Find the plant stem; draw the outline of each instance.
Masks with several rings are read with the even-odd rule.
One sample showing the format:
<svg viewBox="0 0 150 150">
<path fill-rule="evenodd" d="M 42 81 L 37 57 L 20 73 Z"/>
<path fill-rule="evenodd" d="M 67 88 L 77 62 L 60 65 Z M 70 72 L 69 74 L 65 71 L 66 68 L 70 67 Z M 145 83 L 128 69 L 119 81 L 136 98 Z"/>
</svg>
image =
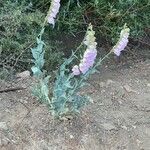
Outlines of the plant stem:
<svg viewBox="0 0 150 150">
<path fill-rule="evenodd" d="M 103 62 L 106 58 L 110 57 L 109 56 L 113 51 L 113 49 L 108 53 L 101 59 L 99 59 L 99 60 L 93 68 L 90 69 L 94 69 L 102 63 L 102 60 Z M 88 78 L 81 78 L 81 79 L 78 83 L 78 85 L 75 90 L 79 89 L 83 81 L 87 79 Z M 90 72 L 87 74 L 90 75 Z"/>
<path fill-rule="evenodd" d="M 107 57 L 108 59 L 109 55 L 113 52 L 113 48 L 110 52 L 105 55 L 102 59 L 100 58 L 96 65 L 93 67 L 95 68 L 101 64 L 103 60 L 104 61 Z"/>
<path fill-rule="evenodd" d="M 48 15 L 50 11 L 51 7 L 51 4 L 48 11 L 48 12 L 46 16 L 42 25 L 42 28 L 40 34 L 39 35 L 41 39 L 43 33 L 44 33 L 45 26 L 47 22 Z"/>
</svg>

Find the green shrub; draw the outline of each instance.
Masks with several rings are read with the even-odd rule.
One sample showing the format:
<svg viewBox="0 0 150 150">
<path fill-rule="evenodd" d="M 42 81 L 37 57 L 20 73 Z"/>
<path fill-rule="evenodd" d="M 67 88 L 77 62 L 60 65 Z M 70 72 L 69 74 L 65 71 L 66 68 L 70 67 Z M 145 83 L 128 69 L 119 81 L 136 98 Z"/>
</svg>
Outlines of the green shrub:
<svg viewBox="0 0 150 150">
<path fill-rule="evenodd" d="M 85 0 L 79 1 L 78 5 L 75 5 L 75 0 L 74 1 L 74 3 L 68 0 L 68 6 L 67 4 L 63 6 L 62 10 L 60 12 L 58 22 L 58 29 L 64 29 L 71 32 L 75 32 L 77 28 L 81 30 L 79 31 L 86 29 L 86 25 L 90 22 L 94 25 L 95 29 L 98 33 L 100 35 L 110 39 L 113 38 L 114 43 L 116 41 L 115 36 L 118 29 L 118 26 L 122 27 L 125 21 L 131 28 L 131 37 L 136 38 L 141 37 L 144 33 L 144 29 L 149 27 L 150 21 L 150 13 L 148 13 L 150 8 L 150 1 L 148 0 L 117 0 L 119 1 L 113 0 L 91 0 L 87 1 Z"/>
<path fill-rule="evenodd" d="M 130 26 L 131 30 L 131 38 L 137 38 L 145 34 L 144 29 L 149 28 L 150 20 L 150 15 L 149 11 L 150 7 L 150 1 L 148 0 L 108 0 L 61 0 L 61 6 L 60 11 L 57 17 L 57 22 L 54 30 L 52 32 L 48 25 L 43 39 L 44 38 L 45 43 L 51 42 L 50 44 L 46 44 L 45 51 L 46 49 L 46 59 L 45 68 L 49 68 L 54 69 L 60 64 L 63 56 L 63 50 L 61 44 L 51 39 L 56 36 L 57 32 L 62 32 L 75 34 L 77 32 L 85 32 L 87 26 L 91 21 L 98 36 L 102 36 L 106 38 L 110 41 L 116 42 L 116 33 L 118 33 L 118 27 L 122 27 L 125 22 Z M 18 70 L 23 70 L 31 68 L 31 57 L 30 48 L 35 45 L 34 41 L 38 34 L 49 7 L 51 1 L 47 0 L 7 0 L 0 0 L 0 46 L 1 50 L 0 61 L 0 67 L 10 68 L 12 67 Z"/>
<path fill-rule="evenodd" d="M 7 1 L 3 1 L 0 5 L 0 46 L 1 50 L 0 59 L 0 67 L 4 67 L 8 69 L 13 68 L 18 71 L 19 70 L 20 71 L 28 69 L 31 67 L 31 54 L 30 49 L 34 44 L 35 46 L 35 39 L 38 35 L 42 25 L 45 16 L 46 15 L 37 9 L 33 11 L 34 10 L 30 10 L 25 4 L 27 3 L 22 3 Z M 63 56 L 63 53 L 60 48 L 61 44 L 60 42 L 54 42 L 52 39 L 50 44 L 49 44 L 45 47 L 46 53 L 46 62 L 45 67 L 51 68 L 51 70 L 57 67 L 57 66 L 61 61 L 63 59 L 59 59 Z M 51 36 L 50 38 L 49 34 L 54 34 L 49 30 L 45 35 L 44 39 L 46 43 L 49 43 Z"/>
<path fill-rule="evenodd" d="M 115 38 L 116 33 L 119 25 L 120 29 L 124 24 L 125 21 L 131 28 L 131 36 L 135 38 L 136 38 L 144 34 L 144 30 L 145 28 L 149 28 L 150 20 L 150 15 L 149 11 L 150 7 L 150 1 L 148 0 L 117 0 L 119 1 L 113 0 L 61 0 L 61 8 L 58 17 L 56 26 L 58 31 L 59 30 L 69 32 L 74 34 L 77 31 L 85 31 L 90 21 L 93 25 L 94 25 L 95 29 L 98 33 L 96 34 L 99 34 L 108 38 Z M 37 9 L 46 14 L 49 7 L 51 1 L 47 0 L 30 0 L 30 4 L 28 0 L 24 0 L 26 1 L 26 5 L 32 4 L 31 8 L 35 10 Z"/>
</svg>

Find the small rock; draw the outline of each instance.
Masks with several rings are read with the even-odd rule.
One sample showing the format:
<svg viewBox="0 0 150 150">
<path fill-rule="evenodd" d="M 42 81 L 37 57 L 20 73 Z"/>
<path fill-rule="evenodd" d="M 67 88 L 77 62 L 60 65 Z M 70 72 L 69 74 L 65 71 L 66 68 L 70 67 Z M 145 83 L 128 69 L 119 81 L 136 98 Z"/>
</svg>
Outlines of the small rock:
<svg viewBox="0 0 150 150">
<path fill-rule="evenodd" d="M 27 104 L 29 102 L 26 100 L 20 99 L 19 101 L 22 103 Z"/>
<path fill-rule="evenodd" d="M 138 138 L 136 141 L 138 146 L 140 146 L 142 143 Z"/>
<path fill-rule="evenodd" d="M 64 131 L 67 131 L 68 130 L 67 127 L 64 127 Z"/>
<path fill-rule="evenodd" d="M 9 140 L 9 139 L 5 137 L 1 139 L 0 140 L 0 147 L 8 145 L 10 141 Z"/>
<path fill-rule="evenodd" d="M 20 73 L 19 73 L 15 76 L 18 78 L 29 78 L 30 77 L 30 73 L 27 69 L 26 71 L 24 71 Z"/>
<path fill-rule="evenodd" d="M 73 139 L 75 137 L 72 135 L 70 135 L 70 139 Z"/>
<path fill-rule="evenodd" d="M 89 97 L 88 98 L 88 99 L 90 103 L 94 103 L 93 99 Z"/>
<path fill-rule="evenodd" d="M 147 86 L 150 87 L 150 83 L 148 83 Z"/>
<path fill-rule="evenodd" d="M 105 83 L 104 82 L 100 82 L 99 85 L 100 87 L 104 87 L 105 85 Z"/>
<path fill-rule="evenodd" d="M 5 130 L 9 129 L 8 128 L 6 122 L 0 122 L 0 129 Z"/>
<path fill-rule="evenodd" d="M 127 85 L 127 84 L 122 87 L 129 93 L 133 92 L 136 93 L 138 93 L 136 91 L 132 89 L 129 85 Z"/>
<path fill-rule="evenodd" d="M 98 106 L 104 106 L 104 103 L 99 103 Z"/>
<path fill-rule="evenodd" d="M 105 93 L 107 91 L 103 89 L 102 88 L 101 93 Z"/>
<path fill-rule="evenodd" d="M 126 130 L 128 130 L 128 128 L 124 125 L 121 126 L 121 127 Z"/>
<path fill-rule="evenodd" d="M 72 120 L 73 118 L 73 116 L 69 115 L 68 116 L 64 116 L 60 118 L 60 120 L 65 121 Z"/>
<path fill-rule="evenodd" d="M 108 86 L 114 83 L 114 81 L 109 79 L 108 79 L 106 83 L 107 86 L 108 84 Z"/>
<path fill-rule="evenodd" d="M 132 125 L 133 128 L 136 129 L 136 126 Z"/>
<path fill-rule="evenodd" d="M 113 124 L 109 123 L 105 123 L 101 124 L 104 128 L 106 130 L 117 130 L 117 129 Z"/>
</svg>

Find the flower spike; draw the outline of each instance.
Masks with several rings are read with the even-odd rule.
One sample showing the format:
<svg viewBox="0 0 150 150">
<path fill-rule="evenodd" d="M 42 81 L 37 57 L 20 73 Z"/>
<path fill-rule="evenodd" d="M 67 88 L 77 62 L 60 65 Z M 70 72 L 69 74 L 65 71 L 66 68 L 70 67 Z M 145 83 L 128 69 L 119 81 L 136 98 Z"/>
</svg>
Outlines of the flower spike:
<svg viewBox="0 0 150 150">
<path fill-rule="evenodd" d="M 121 50 L 122 52 L 127 45 L 128 41 L 128 40 L 130 29 L 126 27 L 128 26 L 124 25 L 124 28 L 121 30 L 120 37 L 117 43 L 113 48 L 114 49 L 112 49 L 114 53 L 118 56 L 120 56 L 121 52 Z"/>
<path fill-rule="evenodd" d="M 72 70 L 74 75 L 85 74 L 89 69 L 89 68 L 93 66 L 97 55 L 97 52 L 96 47 L 97 43 L 95 41 L 96 37 L 95 39 L 95 33 L 92 28 L 92 25 L 90 24 L 87 31 L 84 41 L 84 43 L 87 47 L 86 51 L 84 53 L 82 60 L 80 62 L 79 66 L 75 65 Z"/>
<path fill-rule="evenodd" d="M 59 13 L 60 4 L 60 0 L 52 0 L 50 8 L 48 13 L 47 18 L 48 23 L 52 24 L 54 28 L 55 23 L 55 19 L 57 15 L 58 11 Z"/>
</svg>

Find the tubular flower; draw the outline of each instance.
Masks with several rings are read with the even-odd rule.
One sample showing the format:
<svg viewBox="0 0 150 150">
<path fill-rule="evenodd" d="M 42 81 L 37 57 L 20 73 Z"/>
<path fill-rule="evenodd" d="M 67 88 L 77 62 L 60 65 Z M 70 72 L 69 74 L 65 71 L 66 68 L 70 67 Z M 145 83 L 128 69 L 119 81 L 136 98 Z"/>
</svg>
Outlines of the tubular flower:
<svg viewBox="0 0 150 150">
<path fill-rule="evenodd" d="M 48 23 L 52 24 L 54 27 L 55 21 L 56 16 L 59 11 L 60 5 L 60 0 L 52 0 L 50 8 L 48 13 L 47 18 Z"/>
<path fill-rule="evenodd" d="M 112 50 L 113 50 L 113 51 L 118 57 L 121 53 L 121 50 L 122 52 L 127 45 L 128 41 L 128 40 L 130 29 L 126 27 L 126 26 L 125 24 L 124 29 L 121 30 L 123 31 L 121 31 L 119 40 L 115 46 L 114 46 Z"/>
<path fill-rule="evenodd" d="M 73 74 L 75 75 L 79 75 L 80 73 L 80 72 L 79 68 L 76 64 L 72 69 Z"/>
<path fill-rule="evenodd" d="M 74 75 L 85 74 L 89 69 L 89 68 L 93 66 L 97 55 L 97 52 L 96 47 L 97 43 L 95 41 L 96 37 L 95 39 L 95 33 L 92 28 L 92 27 L 91 23 L 88 28 L 88 30 L 85 37 L 84 43 L 87 47 L 86 51 L 84 53 L 82 60 L 80 62 L 79 66 L 75 65 L 72 70 Z"/>
</svg>

